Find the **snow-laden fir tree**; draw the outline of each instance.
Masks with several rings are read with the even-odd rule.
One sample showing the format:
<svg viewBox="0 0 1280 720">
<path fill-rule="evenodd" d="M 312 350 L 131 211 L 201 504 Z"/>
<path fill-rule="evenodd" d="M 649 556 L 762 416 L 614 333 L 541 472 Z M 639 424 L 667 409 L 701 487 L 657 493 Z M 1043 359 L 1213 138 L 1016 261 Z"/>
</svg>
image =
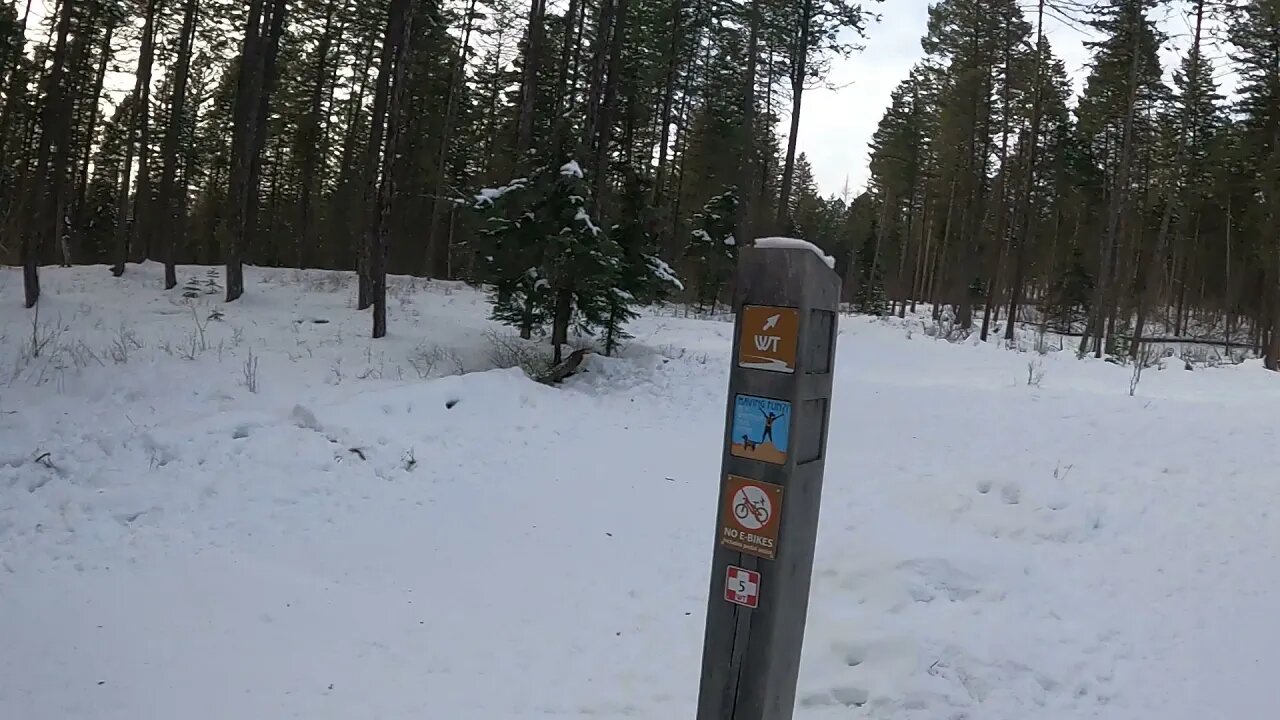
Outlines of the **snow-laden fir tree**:
<svg viewBox="0 0 1280 720">
<path fill-rule="evenodd" d="M 549 320 L 550 285 L 541 268 L 542 240 L 545 229 L 539 221 L 539 206 L 543 201 L 528 178 L 515 178 L 501 187 L 483 189 L 474 199 L 474 209 L 489 213 L 486 222 L 478 232 L 477 279 L 490 285 L 491 289 L 493 319 L 519 329 L 522 338 L 528 339 Z"/>
<path fill-rule="evenodd" d="M 647 201 L 652 191 L 649 181 L 633 168 L 628 168 L 625 175 L 626 181 L 620 197 L 619 221 L 610 228 L 610 235 L 620 250 L 621 273 L 609 299 L 609 312 L 602 332 L 606 353 L 612 355 L 616 350 L 620 342 L 632 338 L 625 331 L 625 324 L 639 316 L 634 308 L 639 305 L 650 305 L 667 299 L 671 293 L 683 290 L 684 286 L 671 267 L 657 256 L 656 242 L 650 229 L 654 224 L 651 204 Z"/>
<path fill-rule="evenodd" d="M 478 255 L 480 279 L 492 287 L 493 319 L 519 328 L 526 339 L 549 325 L 558 363 L 571 327 L 586 335 L 604 332 L 607 351 L 615 349 L 625 323 L 635 317 L 634 306 L 657 300 L 661 295 L 647 276 L 666 275 L 675 280 L 669 268 L 651 258 L 651 240 L 624 223 L 608 232 L 593 212 L 592 191 L 580 162 L 565 154 L 566 161 L 540 164 L 528 177 L 517 178 L 500 187 L 482 190 L 474 199 L 473 208 L 488 214 Z M 626 251 L 617 238 L 625 239 Z"/>
<path fill-rule="evenodd" d="M 581 166 L 576 160 L 571 159 L 559 167 L 551 184 L 548 206 L 549 227 L 554 229 L 547 234 L 546 268 L 553 290 L 552 340 L 555 350 L 555 361 L 560 363 L 563 344 L 567 344 L 569 328 L 573 324 L 581 333 L 591 334 L 607 325 L 613 288 L 622 271 L 620 251 L 589 210 L 591 190 Z"/>
<path fill-rule="evenodd" d="M 703 308 L 714 307 L 733 270 L 737 255 L 738 243 L 734 233 L 739 201 L 737 187 L 732 187 L 710 199 L 699 213 L 695 214 L 692 221 L 694 227 L 686 253 L 697 276 L 697 300 Z"/>
</svg>

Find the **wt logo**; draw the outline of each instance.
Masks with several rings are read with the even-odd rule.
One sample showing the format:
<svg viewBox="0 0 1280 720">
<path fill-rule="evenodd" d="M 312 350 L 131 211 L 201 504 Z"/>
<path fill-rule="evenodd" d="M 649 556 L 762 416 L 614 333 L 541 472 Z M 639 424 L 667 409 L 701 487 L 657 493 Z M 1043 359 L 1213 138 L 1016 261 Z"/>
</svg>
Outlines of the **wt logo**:
<svg viewBox="0 0 1280 720">
<path fill-rule="evenodd" d="M 756 350 L 763 352 L 770 352 L 777 353 L 779 349 L 780 338 L 775 336 L 770 336 L 756 335 L 754 339 Z"/>
</svg>

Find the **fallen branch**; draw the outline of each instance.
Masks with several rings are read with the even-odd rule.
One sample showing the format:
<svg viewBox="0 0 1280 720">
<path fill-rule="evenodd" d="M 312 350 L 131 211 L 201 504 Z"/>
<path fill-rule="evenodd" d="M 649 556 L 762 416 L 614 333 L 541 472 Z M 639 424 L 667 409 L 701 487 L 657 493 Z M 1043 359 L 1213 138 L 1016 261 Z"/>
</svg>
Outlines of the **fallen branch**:
<svg viewBox="0 0 1280 720">
<path fill-rule="evenodd" d="M 576 351 L 569 355 L 565 360 L 549 369 L 547 373 L 538 378 L 538 382 L 549 385 L 558 385 L 576 373 L 583 363 L 590 351 L 584 348 Z"/>
</svg>

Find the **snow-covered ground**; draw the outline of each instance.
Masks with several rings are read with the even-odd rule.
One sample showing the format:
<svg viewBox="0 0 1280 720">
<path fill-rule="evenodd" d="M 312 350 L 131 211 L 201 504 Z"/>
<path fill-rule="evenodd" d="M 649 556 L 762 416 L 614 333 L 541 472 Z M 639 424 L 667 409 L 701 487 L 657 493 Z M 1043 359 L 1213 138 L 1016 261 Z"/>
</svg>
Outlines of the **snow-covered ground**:
<svg viewBox="0 0 1280 720">
<path fill-rule="evenodd" d="M 251 270 L 245 300 L 222 305 L 204 269 L 182 268 L 193 298 L 160 290 L 160 268 L 148 265 L 116 282 L 104 268 L 47 269 L 39 320 L 20 308 L 20 274 L 0 270 L 0 718 L 19 720 L 401 719 L 692 718 L 712 548 L 731 324 L 655 312 L 638 321 L 623 358 L 589 360 L 587 373 L 554 390 L 503 368 L 506 331 L 487 322 L 484 297 L 463 286 L 393 281 L 390 339 L 369 342 L 348 275 Z M 913 720 L 1195 719 L 1270 720 L 1280 703 L 1279 379 L 1254 363 L 1188 372 L 1178 364 L 1148 370 L 1130 398 L 1131 370 L 1106 363 L 934 340 L 895 322 L 846 317 L 842 327 L 827 479 L 797 718 Z"/>
</svg>

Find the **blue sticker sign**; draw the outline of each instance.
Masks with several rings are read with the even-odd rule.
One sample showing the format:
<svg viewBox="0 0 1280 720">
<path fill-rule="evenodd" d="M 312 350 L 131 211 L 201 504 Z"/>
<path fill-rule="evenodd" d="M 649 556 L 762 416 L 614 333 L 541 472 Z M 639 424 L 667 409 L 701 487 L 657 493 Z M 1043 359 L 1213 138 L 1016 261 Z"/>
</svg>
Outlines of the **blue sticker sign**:
<svg viewBox="0 0 1280 720">
<path fill-rule="evenodd" d="M 786 464 L 789 450 L 789 437 L 792 409 L 789 402 L 747 395 L 736 395 L 730 451 L 733 456 L 780 465 Z"/>
</svg>

